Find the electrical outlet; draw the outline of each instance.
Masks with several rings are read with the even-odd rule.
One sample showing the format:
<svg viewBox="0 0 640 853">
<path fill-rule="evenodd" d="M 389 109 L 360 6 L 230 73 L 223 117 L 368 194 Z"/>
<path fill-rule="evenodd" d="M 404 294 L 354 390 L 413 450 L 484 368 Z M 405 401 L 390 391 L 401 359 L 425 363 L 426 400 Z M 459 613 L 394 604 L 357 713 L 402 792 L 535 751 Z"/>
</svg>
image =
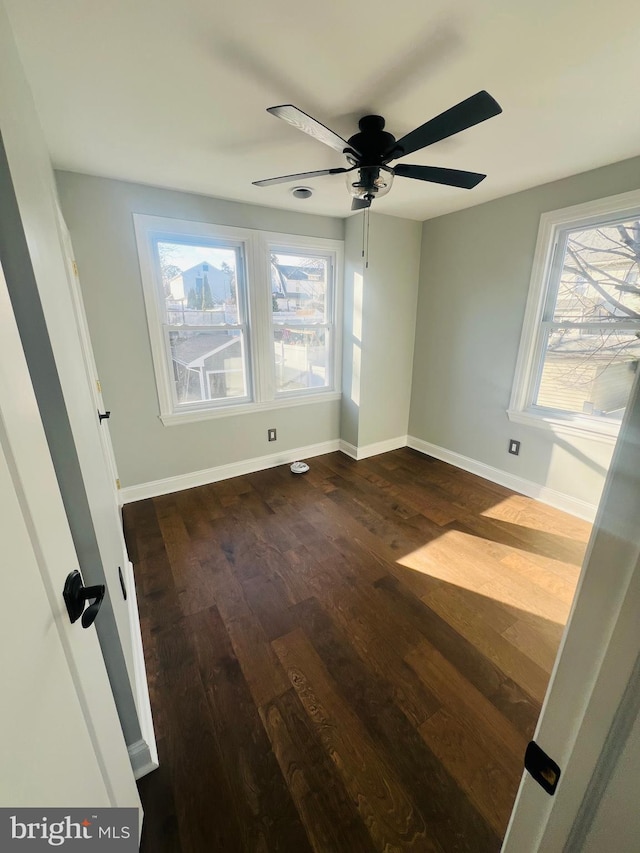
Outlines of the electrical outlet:
<svg viewBox="0 0 640 853">
<path fill-rule="evenodd" d="M 269 429 L 268 430 L 268 440 L 269 442 L 274 441 L 276 441 L 277 437 L 277 432 L 275 428 L 271 428 Z"/>
<path fill-rule="evenodd" d="M 519 455 L 520 447 L 520 441 L 511 439 L 509 442 L 509 446 L 508 453 L 515 455 Z"/>
</svg>

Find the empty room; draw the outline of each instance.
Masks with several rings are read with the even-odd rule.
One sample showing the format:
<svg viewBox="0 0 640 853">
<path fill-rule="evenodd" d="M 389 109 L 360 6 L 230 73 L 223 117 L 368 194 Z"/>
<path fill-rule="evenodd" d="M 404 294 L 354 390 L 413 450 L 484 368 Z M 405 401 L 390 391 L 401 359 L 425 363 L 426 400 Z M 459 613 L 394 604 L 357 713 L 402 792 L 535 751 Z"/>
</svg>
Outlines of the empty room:
<svg viewBox="0 0 640 853">
<path fill-rule="evenodd" d="M 98 839 L 105 847 L 149 853 L 423 851 L 438 853 L 633 852 L 640 832 L 634 800 L 640 757 L 640 650 L 634 616 L 640 603 L 640 342 L 640 128 L 635 93 L 640 11 L 628 0 L 588 9 L 573 0 L 562 4 L 404 2 L 388 11 L 357 0 L 319 7 L 302 0 L 215 6 L 198 0 L 95 4 L 67 0 L 0 0 L 0 469 L 6 566 L 2 599 L 5 755 L 0 780 L 0 848 L 19 849 L 21 839 Z"/>
</svg>

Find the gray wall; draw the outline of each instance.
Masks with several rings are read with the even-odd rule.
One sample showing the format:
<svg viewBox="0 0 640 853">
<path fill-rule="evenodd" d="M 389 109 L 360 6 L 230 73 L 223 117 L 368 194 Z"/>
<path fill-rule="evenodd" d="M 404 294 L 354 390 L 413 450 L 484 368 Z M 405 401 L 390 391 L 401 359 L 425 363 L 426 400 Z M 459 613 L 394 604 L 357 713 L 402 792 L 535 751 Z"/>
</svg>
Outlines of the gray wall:
<svg viewBox="0 0 640 853">
<path fill-rule="evenodd" d="M 365 445 L 404 436 L 407 432 L 411 394 L 416 309 L 418 292 L 421 237 L 421 228 L 419 222 L 371 213 L 370 217 L 368 266 L 364 272 L 363 327 L 361 384 L 361 417 L 358 444 Z"/>
<path fill-rule="evenodd" d="M 349 217 L 345 222 L 343 324 L 342 377 L 342 392 L 340 430 L 342 439 L 356 448 L 358 444 L 360 405 L 362 329 L 362 309 L 364 266 L 362 255 L 363 232 L 361 215 Z"/>
<path fill-rule="evenodd" d="M 640 158 L 636 158 L 499 199 L 479 206 L 424 222 L 409 434 L 413 436 L 523 478 L 595 504 L 599 498 L 613 446 L 602 441 L 554 435 L 538 429 L 509 422 L 506 413 L 510 397 L 540 216 L 544 212 L 640 188 Z M 507 454 L 508 438 L 522 441 L 520 457 Z"/>
<path fill-rule="evenodd" d="M 166 427 L 160 421 L 132 216 L 133 212 L 301 235 L 343 239 L 344 220 L 267 208 L 67 172 L 56 173 L 63 214 L 71 234 L 82 284 L 83 297 L 106 406 L 112 411 L 110 428 L 122 486 L 135 485 L 338 438 L 340 413 L 339 400 Z M 267 443 L 268 427 L 278 428 L 277 445 Z"/>
<path fill-rule="evenodd" d="M 411 395 L 412 369 L 421 238 L 421 225 L 416 221 L 370 213 L 368 266 L 364 265 L 362 254 L 363 233 L 362 214 L 347 220 L 345 239 L 345 286 L 343 352 L 343 388 L 341 437 L 357 448 L 406 436 Z"/>
</svg>

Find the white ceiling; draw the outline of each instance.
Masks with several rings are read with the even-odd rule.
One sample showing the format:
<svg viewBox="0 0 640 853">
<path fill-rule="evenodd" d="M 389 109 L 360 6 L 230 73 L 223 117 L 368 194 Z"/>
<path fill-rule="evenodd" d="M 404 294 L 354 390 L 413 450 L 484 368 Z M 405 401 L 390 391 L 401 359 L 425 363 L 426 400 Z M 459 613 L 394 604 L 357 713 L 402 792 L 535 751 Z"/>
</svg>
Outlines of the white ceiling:
<svg viewBox="0 0 640 853">
<path fill-rule="evenodd" d="M 422 220 L 572 174 L 640 154 L 640 4 L 635 0 L 588 2 L 584 0 L 407 0 L 384 4 L 365 0 L 236 0 L 226 3 L 203 0 L 5 0 L 55 167 L 271 206 L 338 216 L 349 216 L 350 200 L 341 175 L 313 180 L 314 197 L 305 201 L 292 198 L 289 184 L 257 189 L 251 180 L 345 164 L 340 154 L 264 112 L 271 105 L 291 102 L 347 138 L 355 132 L 358 117 L 371 111 L 384 115 L 389 129 L 397 138 L 480 89 L 487 89 L 503 106 L 504 114 L 408 157 L 405 161 L 486 172 L 489 177 L 471 192 L 397 177 L 390 195 L 373 203 L 378 212 Z"/>
</svg>

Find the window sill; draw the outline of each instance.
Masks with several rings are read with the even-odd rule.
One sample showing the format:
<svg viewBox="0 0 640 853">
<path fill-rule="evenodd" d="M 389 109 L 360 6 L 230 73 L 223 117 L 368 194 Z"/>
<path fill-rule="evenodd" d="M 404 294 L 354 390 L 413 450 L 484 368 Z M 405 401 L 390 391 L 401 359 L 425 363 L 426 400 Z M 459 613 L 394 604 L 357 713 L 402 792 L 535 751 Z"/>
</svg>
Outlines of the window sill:
<svg viewBox="0 0 640 853">
<path fill-rule="evenodd" d="M 284 409 L 334 401 L 341 399 L 341 392 L 337 391 L 305 396 L 298 396 L 258 403 L 253 402 L 236 404 L 218 408 L 192 410 L 176 413 L 162 413 L 159 417 L 164 426 L 173 426 L 221 418 L 245 415 L 259 412 Z"/>
<path fill-rule="evenodd" d="M 543 429 L 559 435 L 568 435 L 598 441 L 609 444 L 615 444 L 619 431 L 620 425 L 609 422 L 597 423 L 578 416 L 572 419 L 534 413 L 530 411 L 507 409 L 507 415 L 510 421 L 528 426 Z"/>
</svg>

